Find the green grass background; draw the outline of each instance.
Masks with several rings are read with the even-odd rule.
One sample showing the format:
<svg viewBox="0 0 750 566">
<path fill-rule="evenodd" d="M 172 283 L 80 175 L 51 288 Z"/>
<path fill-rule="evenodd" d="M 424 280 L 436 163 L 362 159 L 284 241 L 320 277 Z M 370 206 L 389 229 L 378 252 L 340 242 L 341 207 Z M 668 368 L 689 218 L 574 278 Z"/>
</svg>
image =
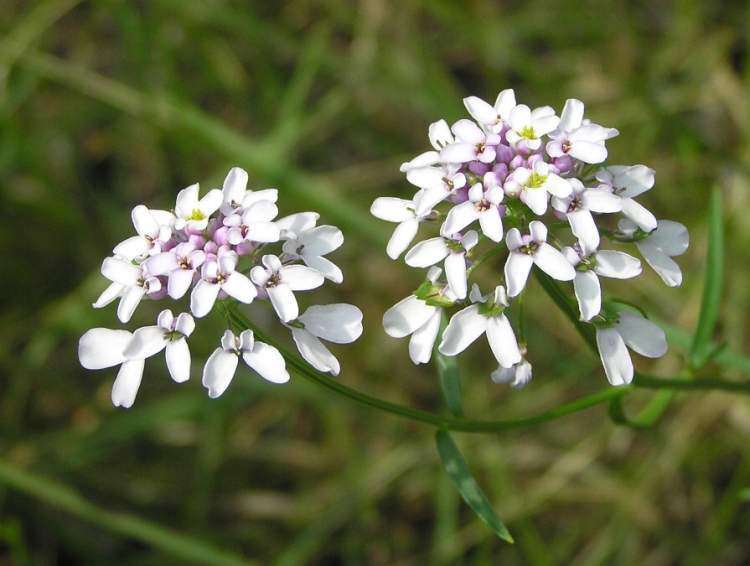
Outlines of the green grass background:
<svg viewBox="0 0 750 566">
<path fill-rule="evenodd" d="M 247 168 L 254 187 L 277 186 L 283 213 L 313 209 L 345 231 L 346 245 L 331 257 L 345 269 L 345 283 L 304 296 L 305 304 L 343 300 L 357 304 L 365 313 L 365 333 L 355 345 L 335 348 L 343 365 L 340 381 L 374 395 L 432 411 L 445 412 L 433 366 L 416 368 L 409 362 L 406 342 L 388 338 L 380 326 L 381 313 L 419 284 L 420 274 L 384 256 L 389 226 L 366 216 L 374 196 L 411 194 L 397 165 L 427 148 L 426 125 L 442 116 L 452 122 L 464 114 L 460 99 L 471 93 L 493 101 L 497 91 L 511 86 L 527 104 L 560 106 L 568 96 L 583 99 L 593 120 L 621 130 L 609 145 L 612 163 L 646 163 L 657 170 L 657 186 L 642 199 L 659 217 L 680 220 L 691 229 L 691 248 L 680 260 L 686 276 L 682 288 L 668 290 L 650 270 L 634 284 L 608 286 L 673 327 L 669 356 L 654 362 L 638 358 L 636 366 L 665 377 L 678 375 L 698 314 L 705 267 L 707 202 L 713 186 L 724 193 L 728 271 L 717 338 L 747 355 L 750 296 L 747 11 L 745 2 L 543 2 L 335 0 L 295 2 L 2 0 L 0 7 L 0 228 L 3 256 L 0 320 L 0 562 L 14 564 L 120 564 L 233 563 L 243 559 L 260 564 L 747 564 L 750 560 L 750 408 L 747 398 L 719 392 L 679 394 L 655 428 L 639 432 L 613 425 L 602 406 L 531 429 L 492 435 L 456 437 L 473 471 L 517 541 L 512 547 L 497 539 L 463 504 L 439 466 L 431 429 L 351 404 L 298 378 L 286 387 L 270 387 L 242 370 L 221 400 L 209 401 L 200 385 L 199 366 L 214 347 L 224 325 L 218 316 L 201 324 L 191 341 L 194 377 L 185 386 L 171 384 L 160 356 L 149 361 L 136 405 L 128 412 L 113 409 L 108 398 L 115 371 L 86 372 L 76 362 L 76 340 L 90 326 L 118 326 L 112 307 L 96 312 L 89 305 L 106 283 L 97 273 L 101 259 L 130 232 L 129 210 L 137 203 L 169 208 L 178 190 L 199 179 L 204 187 L 218 186 L 232 164 Z M 608 386 L 598 362 L 536 284 L 528 297 L 528 332 L 536 378 L 520 393 L 490 383 L 491 354 L 481 343 L 460 358 L 465 412 L 472 418 L 509 418 L 535 412 Z M 703 374 L 748 380 L 750 360 L 731 356 L 729 364 L 706 367 Z M 250 309 L 255 322 L 285 338 L 267 308 Z M 161 305 L 143 303 L 129 328 L 150 322 Z M 628 397 L 627 410 L 636 410 L 653 392 Z M 485 285 L 493 284 L 492 269 L 482 269 Z"/>
</svg>

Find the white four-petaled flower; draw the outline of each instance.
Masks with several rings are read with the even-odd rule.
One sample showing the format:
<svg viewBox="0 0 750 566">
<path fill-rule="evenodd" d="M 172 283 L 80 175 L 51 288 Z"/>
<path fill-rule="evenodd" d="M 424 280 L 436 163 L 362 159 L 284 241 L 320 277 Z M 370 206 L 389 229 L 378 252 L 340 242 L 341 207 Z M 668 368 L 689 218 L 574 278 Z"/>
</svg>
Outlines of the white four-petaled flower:
<svg viewBox="0 0 750 566">
<path fill-rule="evenodd" d="M 453 294 L 459 299 L 465 298 L 467 293 L 467 271 L 466 254 L 478 243 L 478 235 L 476 231 L 470 230 L 464 234 L 451 237 L 435 237 L 418 243 L 406 254 L 405 259 L 407 265 L 420 268 L 429 267 L 443 260 L 447 280 Z"/>
<path fill-rule="evenodd" d="M 236 270 L 239 256 L 234 252 L 225 252 L 216 259 L 212 259 L 203 264 L 201 271 L 201 278 L 193 289 L 190 300 L 191 312 L 197 317 L 203 317 L 211 311 L 217 298 L 222 291 L 227 295 L 245 304 L 251 303 L 257 295 L 257 290 L 250 280 L 242 273 Z"/>
<path fill-rule="evenodd" d="M 299 310 L 298 304 L 293 291 L 304 291 L 313 289 L 323 285 L 324 277 L 319 271 L 303 265 L 284 265 L 276 255 L 263 255 L 262 266 L 254 266 L 251 271 L 251 278 L 254 283 L 265 290 L 281 322 L 288 322 L 297 318 Z"/>
<path fill-rule="evenodd" d="M 519 167 L 505 180 L 504 189 L 507 194 L 517 196 L 537 215 L 543 215 L 547 210 L 549 195 L 561 198 L 568 197 L 572 191 L 569 181 L 556 174 L 547 163 L 538 160 L 533 163 L 532 168 Z"/>
</svg>

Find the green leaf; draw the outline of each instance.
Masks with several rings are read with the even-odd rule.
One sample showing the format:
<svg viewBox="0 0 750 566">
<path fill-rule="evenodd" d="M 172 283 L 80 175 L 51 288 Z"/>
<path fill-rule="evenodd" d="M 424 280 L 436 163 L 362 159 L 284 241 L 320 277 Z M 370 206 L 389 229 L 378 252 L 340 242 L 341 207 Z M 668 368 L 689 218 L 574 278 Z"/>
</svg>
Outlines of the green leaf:
<svg viewBox="0 0 750 566">
<path fill-rule="evenodd" d="M 724 274 L 724 233 L 721 190 L 715 187 L 711 195 L 708 213 L 708 249 L 706 261 L 706 273 L 700 314 L 691 349 L 690 358 L 692 365 L 697 368 L 702 367 L 709 359 L 712 337 L 718 319 L 721 302 Z"/>
<path fill-rule="evenodd" d="M 436 444 L 444 468 L 465 501 L 478 517 L 492 529 L 498 537 L 509 543 L 514 543 L 513 539 L 505 526 L 493 510 L 489 501 L 472 475 L 458 448 L 447 431 L 441 429 L 436 432 Z"/>
<path fill-rule="evenodd" d="M 441 354 L 437 347 L 438 341 L 434 350 L 435 361 L 438 373 L 441 390 L 449 410 L 455 416 L 463 416 L 461 397 L 461 393 L 460 376 L 456 356 L 451 357 Z M 439 336 L 441 336 L 447 324 L 447 319 L 445 314 L 442 315 L 441 327 Z"/>
</svg>

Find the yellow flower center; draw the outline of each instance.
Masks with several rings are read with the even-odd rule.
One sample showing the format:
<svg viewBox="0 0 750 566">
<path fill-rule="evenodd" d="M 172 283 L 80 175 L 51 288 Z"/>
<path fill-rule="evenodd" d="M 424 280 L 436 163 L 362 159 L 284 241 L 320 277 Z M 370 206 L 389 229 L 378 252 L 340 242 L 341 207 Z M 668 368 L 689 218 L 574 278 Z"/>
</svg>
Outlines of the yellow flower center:
<svg viewBox="0 0 750 566">
<path fill-rule="evenodd" d="M 206 217 L 200 209 L 194 208 L 187 220 L 191 220 L 198 221 L 205 219 Z"/>
</svg>

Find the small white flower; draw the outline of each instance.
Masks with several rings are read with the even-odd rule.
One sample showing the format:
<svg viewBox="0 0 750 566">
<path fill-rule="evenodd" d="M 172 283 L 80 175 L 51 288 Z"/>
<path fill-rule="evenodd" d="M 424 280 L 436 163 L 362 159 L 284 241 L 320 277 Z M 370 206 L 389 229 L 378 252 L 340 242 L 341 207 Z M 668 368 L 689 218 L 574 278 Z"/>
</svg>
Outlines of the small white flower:
<svg viewBox="0 0 750 566">
<path fill-rule="evenodd" d="M 340 373 L 340 365 L 337 359 L 319 339 L 339 344 L 353 343 L 362 333 L 362 312 L 356 306 L 341 303 L 335 304 L 311 306 L 293 322 L 287 325 L 291 331 L 293 339 L 302 357 L 318 371 L 327 372 L 335 376 Z"/>
<path fill-rule="evenodd" d="M 186 229 L 192 231 L 201 231 L 206 229 L 210 216 L 220 208 L 223 198 L 222 191 L 217 189 L 210 190 L 203 198 L 199 200 L 199 185 L 196 183 L 180 191 L 177 196 L 175 210 L 176 219 L 174 227 L 178 230 Z"/>
<path fill-rule="evenodd" d="M 175 318 L 171 310 L 167 309 L 162 311 L 158 316 L 156 325 L 137 329 L 133 334 L 132 339 L 123 352 L 126 359 L 145 359 L 165 350 L 167 366 L 171 377 L 177 383 L 189 380 L 191 359 L 186 339 L 191 335 L 195 327 L 193 317 L 187 313 L 181 313 Z"/>
<path fill-rule="evenodd" d="M 433 267 L 428 271 L 427 280 L 431 285 L 430 293 L 433 300 L 433 305 L 413 294 L 400 301 L 387 310 L 383 316 L 383 326 L 387 334 L 395 338 L 401 338 L 411 335 L 409 346 L 409 354 L 413 364 L 429 363 L 434 345 L 438 335 L 443 308 L 436 305 L 443 301 L 447 304 L 454 302 L 456 298 L 450 290 L 449 286 L 437 284 L 442 271 L 439 267 Z"/>
<path fill-rule="evenodd" d="M 622 213 L 646 232 L 651 232 L 656 228 L 657 222 L 653 214 L 634 199 L 652 188 L 656 179 L 654 170 L 644 165 L 635 165 L 631 166 L 609 166 L 597 172 L 596 179 L 602 183 L 604 188 L 621 198 Z"/>
<path fill-rule="evenodd" d="M 606 190 L 586 188 L 579 179 L 568 179 L 573 192 L 566 198 L 552 197 L 551 202 L 553 208 L 559 212 L 565 214 L 573 233 L 579 240 L 584 250 L 594 250 L 599 247 L 600 239 L 599 232 L 591 212 L 604 213 L 613 213 L 621 210 L 621 199 Z"/>
<path fill-rule="evenodd" d="M 306 265 L 318 271 L 327 279 L 335 283 L 341 283 L 343 279 L 343 273 L 339 267 L 323 256 L 332 252 L 343 245 L 344 237 L 341 231 L 336 226 L 325 225 L 317 227 L 312 227 L 287 238 L 283 245 L 282 249 L 285 255 L 293 260 L 301 259 Z"/>
<path fill-rule="evenodd" d="M 467 288 L 467 276 L 466 253 L 478 244 L 478 235 L 476 231 L 471 230 L 462 236 L 431 238 L 418 243 L 405 255 L 406 264 L 413 267 L 423 268 L 432 266 L 445 258 L 444 266 L 447 279 L 452 292 L 458 299 L 466 298 Z"/>
<path fill-rule="evenodd" d="M 546 212 L 548 203 L 548 194 L 560 198 L 568 197 L 572 191 L 569 181 L 559 176 L 550 169 L 548 164 L 539 160 L 534 162 L 532 170 L 522 166 L 518 168 L 505 180 L 504 187 L 506 194 L 517 196 L 536 214 L 541 216 Z"/>
<path fill-rule="evenodd" d="M 455 135 L 456 141 L 444 147 L 440 152 L 440 160 L 446 163 L 465 163 L 478 160 L 484 163 L 494 162 L 496 155 L 495 147 L 501 142 L 499 135 L 484 132 L 473 121 L 466 119 L 461 119 L 452 126 L 452 131 Z"/>
<path fill-rule="evenodd" d="M 265 343 L 254 340 L 254 333 L 250 330 L 244 330 L 238 338 L 231 330 L 226 330 L 221 340 L 221 347 L 215 349 L 207 361 L 203 370 L 202 383 L 208 390 L 209 397 L 217 398 L 226 390 L 234 377 L 240 356 L 246 364 L 264 379 L 270 382 L 279 384 L 289 382 L 290 376 L 286 369 L 284 358 L 276 348 Z"/>
<path fill-rule="evenodd" d="M 413 169 L 422 168 L 437 164 L 439 161 L 440 157 L 438 152 L 448 145 L 454 143 L 455 139 L 446 121 L 442 119 L 430 124 L 428 131 L 429 140 L 434 150 L 425 152 L 419 155 L 410 161 L 402 164 L 400 167 L 400 172 L 407 172 Z"/>
<path fill-rule="evenodd" d="M 553 158 L 568 155 L 585 163 L 594 164 L 603 162 L 607 156 L 607 151 L 604 141 L 620 134 L 615 128 L 606 128 L 583 119 L 584 106 L 582 101 L 575 99 L 568 99 L 565 104 L 557 130 L 550 134 L 551 141 L 546 144 L 546 152 Z"/>
<path fill-rule="evenodd" d="M 113 253 L 117 256 L 130 260 L 161 252 L 162 246 L 171 238 L 171 223 L 160 223 L 158 218 L 145 205 L 139 205 L 132 209 L 131 218 L 137 234 L 123 241 L 114 248 Z M 164 211 L 159 211 L 165 214 L 172 215 Z"/>
<path fill-rule="evenodd" d="M 496 242 L 502 241 L 503 229 L 499 206 L 504 196 L 503 189 L 496 185 L 490 186 L 485 190 L 482 183 L 477 183 L 470 188 L 468 195 L 469 200 L 454 206 L 449 212 L 443 225 L 442 232 L 448 234 L 454 234 L 459 232 L 478 219 L 482 230 L 489 239 Z"/>
<path fill-rule="evenodd" d="M 250 273 L 252 281 L 257 285 L 265 289 L 277 314 L 282 322 L 288 322 L 297 318 L 299 310 L 298 304 L 293 292 L 309 290 L 319 287 L 325 282 L 322 274 L 316 270 L 302 265 L 283 265 L 276 255 L 263 255 L 262 260 L 263 266 L 254 266 Z"/>
<path fill-rule="evenodd" d="M 420 198 L 415 200 L 416 214 L 421 215 L 429 213 L 435 206 L 466 185 L 466 177 L 459 167 L 450 164 L 440 167 L 432 166 L 412 169 L 407 172 L 407 180 L 419 188 L 424 189 L 420 194 Z"/>
<path fill-rule="evenodd" d="M 520 362 L 509 368 L 505 368 L 501 366 L 491 373 L 491 378 L 493 382 L 501 384 L 508 384 L 515 389 L 520 389 L 526 386 L 532 380 L 532 366 L 526 359 L 522 359 Z"/>
<path fill-rule="evenodd" d="M 596 341 L 608 381 L 615 386 L 630 384 L 634 375 L 634 368 L 627 347 L 646 357 L 655 358 L 663 356 L 668 348 L 665 335 L 662 329 L 645 318 L 630 312 L 622 311 L 619 315 L 618 320 L 614 325 L 605 328 L 599 327 L 596 331 Z"/>
<path fill-rule="evenodd" d="M 554 109 L 548 106 L 536 108 L 532 111 L 528 106 L 521 104 L 516 106 L 511 110 L 508 121 L 510 129 L 506 134 L 506 139 L 512 146 L 516 146 L 519 142 L 523 141 L 527 148 L 533 151 L 541 148 L 541 137 L 556 129 L 560 120 L 555 114 Z"/>
<path fill-rule="evenodd" d="M 247 304 L 251 303 L 257 295 L 257 290 L 249 279 L 243 274 L 236 270 L 238 259 L 236 252 L 227 252 L 219 255 L 217 259 L 210 260 L 203 264 L 201 271 L 201 278 L 195 286 L 191 294 L 190 303 L 191 312 L 198 318 L 205 316 L 211 311 L 218 296 L 221 291 L 241 302 Z"/>
<path fill-rule="evenodd" d="M 516 105 L 515 95 L 513 89 L 507 89 L 500 92 L 493 106 L 476 96 L 472 96 L 462 99 L 467 110 L 472 117 L 489 132 L 499 134 L 503 127 L 503 125 L 509 121 L 511 112 Z"/>
<path fill-rule="evenodd" d="M 425 191 L 419 191 L 412 200 L 408 200 L 394 197 L 379 197 L 373 201 L 370 211 L 372 215 L 386 221 L 398 223 L 387 245 L 386 251 L 389 257 L 395 260 L 408 248 L 417 233 L 420 223 L 431 215 L 432 210 L 425 210 L 419 205 Z"/>
<path fill-rule="evenodd" d="M 510 252 L 504 268 L 505 277 L 509 296 L 514 297 L 521 293 L 525 286 L 533 263 L 552 278 L 563 281 L 569 281 L 575 278 L 575 270 L 561 252 L 546 242 L 548 232 L 546 226 L 539 221 L 532 221 L 529 225 L 530 234 L 522 236 L 517 228 L 510 229 L 506 236 L 506 244 Z"/>
<path fill-rule="evenodd" d="M 78 351 L 79 361 L 84 368 L 94 370 L 121 365 L 112 389 L 111 398 L 114 406 L 119 407 L 130 408 L 133 404 L 141 381 L 144 364 L 144 359 L 127 359 L 124 354 L 125 349 L 131 341 L 133 335 L 125 330 L 117 330 L 102 328 L 95 328 L 87 331 L 79 340 Z"/>
<path fill-rule="evenodd" d="M 574 289 L 579 307 L 581 321 L 589 321 L 601 311 L 602 294 L 598 276 L 620 279 L 625 279 L 638 276 L 642 272 L 641 261 L 623 252 L 611 250 L 600 250 L 587 253 L 571 247 L 564 247 L 563 253 L 568 261 L 577 269 L 574 281 Z"/>
<path fill-rule="evenodd" d="M 635 240 L 636 246 L 646 261 L 669 287 L 675 287 L 681 285 L 682 279 L 682 273 L 678 264 L 670 258 L 684 254 L 689 245 L 689 234 L 687 229 L 683 224 L 668 220 L 658 220 L 656 229 L 644 238 Z M 626 219 L 622 219 L 617 227 L 625 234 L 631 236 L 635 233 L 636 225 Z"/>
<path fill-rule="evenodd" d="M 315 227 L 320 215 L 314 212 L 303 212 L 293 214 L 274 221 L 280 230 L 280 236 L 282 240 L 293 239 L 297 239 L 299 235 Z"/>
<path fill-rule="evenodd" d="M 101 274 L 121 288 L 115 295 L 116 288 L 111 285 L 99 299 L 95 305 L 103 306 L 118 296 L 120 297 L 117 312 L 118 319 L 124 323 L 128 322 L 143 297 L 148 293 L 157 293 L 161 288 L 161 283 L 158 278 L 150 274 L 143 263 L 139 266 L 120 258 L 110 257 L 104 260 L 101 267 Z"/>
<path fill-rule="evenodd" d="M 254 191 L 247 190 L 248 175 L 246 171 L 238 167 L 233 167 L 229 172 L 224 181 L 222 191 L 222 202 L 220 208 L 220 212 L 225 216 L 229 216 L 235 213 L 238 209 L 247 208 L 259 201 L 268 201 L 272 203 L 276 203 L 278 199 L 278 191 L 275 189 L 265 189 Z"/>
<path fill-rule="evenodd" d="M 472 289 L 471 297 L 473 304 L 461 310 L 452 317 L 443 334 L 439 349 L 442 354 L 449 356 L 454 356 L 462 352 L 480 336 L 486 333 L 488 342 L 493 353 L 500 366 L 509 368 L 521 361 L 521 355 L 517 341 L 510 323 L 504 313 L 509 304 L 505 290 L 503 286 L 497 286 L 493 294 L 482 297 L 476 284 Z"/>
<path fill-rule="evenodd" d="M 277 224 L 272 221 L 278 214 L 278 209 L 275 203 L 268 200 L 258 200 L 244 208 L 239 208 L 234 214 L 224 217 L 223 224 L 229 228 L 227 239 L 231 245 L 237 245 L 244 241 L 271 243 L 279 241 L 280 237 L 280 230 Z"/>
<path fill-rule="evenodd" d="M 196 249 L 195 245 L 189 242 L 184 242 L 175 246 L 172 250 L 155 255 L 146 260 L 145 266 L 149 272 L 157 276 L 162 275 L 168 276 L 167 291 L 169 296 L 174 299 L 179 299 L 187 292 L 195 277 L 198 269 L 205 262 L 206 256 L 205 251 Z"/>
</svg>

